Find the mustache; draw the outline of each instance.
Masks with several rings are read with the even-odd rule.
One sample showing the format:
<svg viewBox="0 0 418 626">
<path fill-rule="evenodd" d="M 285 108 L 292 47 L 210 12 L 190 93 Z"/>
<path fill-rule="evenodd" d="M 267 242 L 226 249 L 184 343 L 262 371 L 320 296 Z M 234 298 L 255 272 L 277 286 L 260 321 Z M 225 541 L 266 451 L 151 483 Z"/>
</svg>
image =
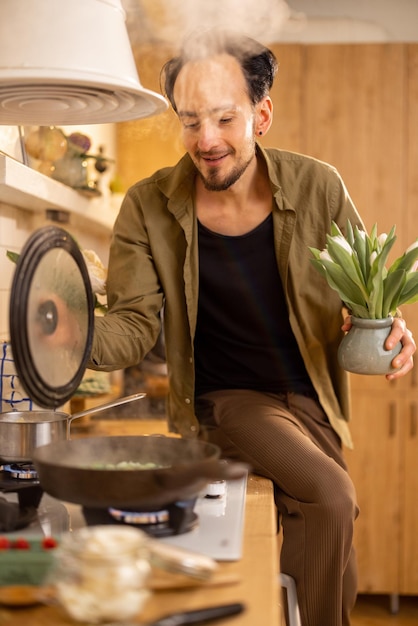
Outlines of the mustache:
<svg viewBox="0 0 418 626">
<path fill-rule="evenodd" d="M 210 159 L 215 160 L 222 157 L 233 154 L 233 150 L 224 150 L 220 151 L 218 150 L 202 151 L 198 150 L 194 153 L 197 158 Z"/>
</svg>

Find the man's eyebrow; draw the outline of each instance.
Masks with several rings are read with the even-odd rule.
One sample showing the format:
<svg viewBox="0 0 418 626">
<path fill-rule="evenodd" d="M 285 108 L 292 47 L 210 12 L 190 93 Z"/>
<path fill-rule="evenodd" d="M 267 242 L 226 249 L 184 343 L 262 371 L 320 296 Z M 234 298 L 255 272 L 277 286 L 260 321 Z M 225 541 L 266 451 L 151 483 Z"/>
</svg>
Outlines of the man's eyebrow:
<svg viewBox="0 0 418 626">
<path fill-rule="evenodd" d="M 181 117 L 193 117 L 197 118 L 198 116 L 199 115 L 195 112 L 189 111 L 178 111 L 178 116 Z"/>
<path fill-rule="evenodd" d="M 216 114 L 221 112 L 223 113 L 227 111 L 234 112 L 235 112 L 237 108 L 238 107 L 230 105 L 232 106 L 225 105 L 227 106 L 215 107 L 211 109 L 206 113 L 212 114 Z M 199 113 L 192 111 L 185 110 L 183 111 L 179 110 L 181 111 L 178 111 L 178 116 L 181 117 L 188 117 L 197 118 L 199 117 Z"/>
</svg>

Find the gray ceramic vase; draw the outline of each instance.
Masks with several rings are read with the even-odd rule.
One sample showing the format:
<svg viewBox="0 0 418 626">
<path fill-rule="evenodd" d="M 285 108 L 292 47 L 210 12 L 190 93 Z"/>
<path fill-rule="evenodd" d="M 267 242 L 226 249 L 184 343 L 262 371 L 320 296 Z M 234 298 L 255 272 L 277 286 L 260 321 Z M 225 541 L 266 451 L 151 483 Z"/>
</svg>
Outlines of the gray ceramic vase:
<svg viewBox="0 0 418 626">
<path fill-rule="evenodd" d="M 345 335 L 338 349 L 338 359 L 342 368 L 352 373 L 368 375 L 383 375 L 395 372 L 397 370 L 391 366 L 391 362 L 400 351 L 402 347 L 400 342 L 391 350 L 386 350 L 384 346 L 386 339 L 390 332 L 393 319 L 391 316 L 383 319 L 365 319 L 352 316 L 352 327 Z"/>
</svg>

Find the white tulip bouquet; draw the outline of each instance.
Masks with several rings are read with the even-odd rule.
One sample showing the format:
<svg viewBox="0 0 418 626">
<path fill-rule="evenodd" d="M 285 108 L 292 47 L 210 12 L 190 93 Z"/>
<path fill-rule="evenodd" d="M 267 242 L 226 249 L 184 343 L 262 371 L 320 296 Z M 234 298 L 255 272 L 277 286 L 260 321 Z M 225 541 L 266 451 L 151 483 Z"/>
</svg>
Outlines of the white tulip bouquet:
<svg viewBox="0 0 418 626">
<path fill-rule="evenodd" d="M 330 287 L 336 290 L 344 304 L 353 316 L 361 318 L 380 319 L 395 315 L 399 306 L 418 301 L 418 272 L 416 271 L 418 255 L 418 239 L 398 258 L 387 269 L 386 264 L 389 253 L 396 239 L 394 225 L 388 234 L 377 235 L 377 224 L 373 226 L 370 235 L 347 222 L 347 236 L 343 235 L 337 224 L 333 222 L 325 249 L 321 251 L 315 248 L 310 248 L 314 257 L 312 261 L 317 270 L 325 277 Z"/>
</svg>

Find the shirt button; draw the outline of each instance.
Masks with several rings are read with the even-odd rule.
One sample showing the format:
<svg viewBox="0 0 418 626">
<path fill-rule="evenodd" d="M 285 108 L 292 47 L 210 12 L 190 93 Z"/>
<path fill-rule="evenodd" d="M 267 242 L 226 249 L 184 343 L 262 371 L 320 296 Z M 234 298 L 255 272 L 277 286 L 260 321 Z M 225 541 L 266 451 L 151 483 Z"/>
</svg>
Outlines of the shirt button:
<svg viewBox="0 0 418 626">
<path fill-rule="evenodd" d="M 185 398 L 185 402 L 186 404 L 190 404 L 191 402 L 190 398 Z"/>
</svg>

